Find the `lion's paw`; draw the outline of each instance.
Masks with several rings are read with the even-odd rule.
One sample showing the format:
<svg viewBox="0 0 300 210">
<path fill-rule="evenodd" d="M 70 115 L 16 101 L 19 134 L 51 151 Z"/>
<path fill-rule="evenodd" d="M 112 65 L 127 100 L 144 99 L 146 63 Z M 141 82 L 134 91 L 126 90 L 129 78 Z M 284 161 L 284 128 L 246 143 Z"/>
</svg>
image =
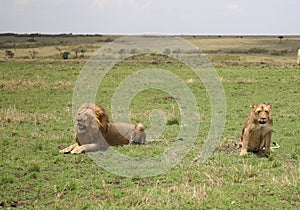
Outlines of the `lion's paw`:
<svg viewBox="0 0 300 210">
<path fill-rule="evenodd" d="M 241 156 L 247 155 L 247 150 L 242 149 L 240 153 Z"/>
<path fill-rule="evenodd" d="M 62 154 L 70 153 L 70 151 L 65 149 L 63 149 L 58 152 Z"/>
<path fill-rule="evenodd" d="M 71 151 L 71 154 L 78 154 L 83 153 L 83 150 L 79 147 L 76 148 Z"/>
</svg>

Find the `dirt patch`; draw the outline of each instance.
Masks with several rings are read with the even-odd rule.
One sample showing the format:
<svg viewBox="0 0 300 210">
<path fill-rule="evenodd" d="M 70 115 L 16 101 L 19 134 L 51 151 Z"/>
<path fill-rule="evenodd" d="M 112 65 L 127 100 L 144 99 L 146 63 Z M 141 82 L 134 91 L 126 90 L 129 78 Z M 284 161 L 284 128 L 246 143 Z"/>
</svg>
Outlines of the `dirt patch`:
<svg viewBox="0 0 300 210">
<path fill-rule="evenodd" d="M 226 139 L 222 142 L 221 143 L 217 149 L 217 151 L 224 152 L 229 152 L 227 153 L 233 152 L 237 153 L 241 150 L 240 149 L 238 145 L 238 141 L 234 138 L 230 138 Z"/>
</svg>

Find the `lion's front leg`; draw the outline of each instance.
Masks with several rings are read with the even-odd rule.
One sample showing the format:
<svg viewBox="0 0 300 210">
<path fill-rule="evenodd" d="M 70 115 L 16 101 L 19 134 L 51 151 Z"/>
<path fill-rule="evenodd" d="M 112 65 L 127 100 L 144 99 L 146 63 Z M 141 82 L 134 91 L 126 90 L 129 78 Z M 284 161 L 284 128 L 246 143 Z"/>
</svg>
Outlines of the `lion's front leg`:
<svg viewBox="0 0 300 210">
<path fill-rule="evenodd" d="M 59 152 L 63 154 L 68 153 L 70 153 L 74 148 L 79 146 L 78 143 L 74 143 L 76 144 L 73 144 L 59 151 Z"/>
<path fill-rule="evenodd" d="M 84 152 L 84 150 L 83 146 L 78 146 L 74 148 L 71 152 L 71 154 L 79 154 Z"/>
<path fill-rule="evenodd" d="M 71 154 L 77 154 L 85 152 L 93 152 L 98 150 L 102 148 L 101 147 L 100 144 L 94 143 L 92 144 L 87 144 L 76 147 L 71 151 Z"/>
<path fill-rule="evenodd" d="M 268 154 L 270 154 L 271 150 L 270 146 L 271 148 L 271 136 L 272 132 L 270 132 L 272 131 L 268 132 L 265 136 L 263 140 L 265 143 L 265 151 L 264 152 Z"/>
<path fill-rule="evenodd" d="M 248 146 L 243 146 L 241 151 L 240 154 L 242 156 L 247 155 L 247 149 L 244 148 Z M 244 145 L 244 144 L 243 143 L 243 145 Z"/>
<path fill-rule="evenodd" d="M 240 154 L 242 156 L 247 155 L 248 145 L 249 147 L 249 141 L 250 135 L 249 131 L 245 130 L 245 132 L 243 134 L 241 142 L 242 144 L 242 148 Z"/>
</svg>

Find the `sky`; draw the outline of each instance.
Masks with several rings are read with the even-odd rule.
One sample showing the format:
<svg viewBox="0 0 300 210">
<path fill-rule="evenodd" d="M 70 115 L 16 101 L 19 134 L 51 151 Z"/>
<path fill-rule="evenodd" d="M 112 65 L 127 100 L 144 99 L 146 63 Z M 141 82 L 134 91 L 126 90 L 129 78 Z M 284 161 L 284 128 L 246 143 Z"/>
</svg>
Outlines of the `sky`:
<svg viewBox="0 0 300 210">
<path fill-rule="evenodd" d="M 210 35 L 300 35 L 300 0 L 0 0 L 0 33 L 40 33 L 55 34 L 62 33 L 85 34 L 119 34 L 123 35 L 132 34 L 165 34 Z"/>
</svg>

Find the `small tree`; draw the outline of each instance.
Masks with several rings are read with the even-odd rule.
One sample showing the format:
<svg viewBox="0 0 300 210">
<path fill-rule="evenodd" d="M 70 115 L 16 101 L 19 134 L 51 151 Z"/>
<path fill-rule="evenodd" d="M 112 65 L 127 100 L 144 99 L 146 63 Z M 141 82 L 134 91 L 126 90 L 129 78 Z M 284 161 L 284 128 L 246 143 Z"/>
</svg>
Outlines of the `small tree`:
<svg viewBox="0 0 300 210">
<path fill-rule="evenodd" d="M 81 49 L 80 52 L 81 52 L 81 56 L 80 57 L 84 58 L 84 52 L 85 54 L 87 50 L 83 49 Z"/>
<path fill-rule="evenodd" d="M 283 36 L 278 36 L 279 40 L 280 38 L 280 43 L 281 43 L 283 38 L 285 37 Z"/>
<path fill-rule="evenodd" d="M 80 47 L 76 47 L 78 48 L 74 48 L 73 50 L 75 54 L 75 58 L 81 57 L 79 58 L 84 58 L 85 55 L 83 54 L 87 52 L 88 51 Z M 79 54 L 80 52 L 80 56 Z"/>
<path fill-rule="evenodd" d="M 138 53 L 138 49 L 135 48 L 130 50 L 130 54 L 137 54 Z"/>
<path fill-rule="evenodd" d="M 78 58 L 78 54 L 80 51 L 80 49 L 78 48 L 77 48 L 73 49 L 73 50 L 75 54 L 75 58 Z"/>
<path fill-rule="evenodd" d="M 125 49 L 120 49 L 119 52 L 121 59 L 123 59 L 125 53 Z"/>
<path fill-rule="evenodd" d="M 69 56 L 70 52 L 66 52 L 66 51 L 62 53 L 62 58 L 66 60 L 70 57 Z"/>
<path fill-rule="evenodd" d="M 5 53 L 7 58 L 13 58 L 14 57 L 14 53 L 10 50 L 6 50 Z"/>
<path fill-rule="evenodd" d="M 163 54 L 168 55 L 169 55 L 171 54 L 171 50 L 169 48 L 165 48 L 167 49 L 164 49 Z"/>
<path fill-rule="evenodd" d="M 35 59 L 38 53 L 37 51 L 33 50 L 29 50 L 30 57 L 33 59 Z"/>
<path fill-rule="evenodd" d="M 182 53 L 182 50 L 178 48 L 176 49 L 175 49 L 172 51 L 173 55 L 174 53 L 177 58 L 180 56 L 178 55 Z"/>
</svg>

